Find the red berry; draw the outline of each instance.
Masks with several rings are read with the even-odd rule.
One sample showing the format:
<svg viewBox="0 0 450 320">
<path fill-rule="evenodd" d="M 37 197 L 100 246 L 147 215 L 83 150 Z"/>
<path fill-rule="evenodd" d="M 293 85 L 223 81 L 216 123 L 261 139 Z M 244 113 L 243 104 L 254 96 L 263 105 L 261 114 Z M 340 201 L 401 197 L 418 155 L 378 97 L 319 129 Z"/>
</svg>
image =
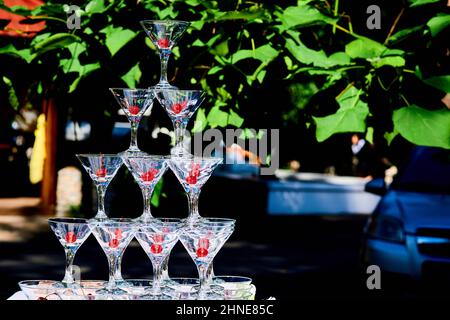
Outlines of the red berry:
<svg viewBox="0 0 450 320">
<path fill-rule="evenodd" d="M 140 108 L 137 106 L 130 106 L 129 105 L 128 110 L 131 115 L 136 115 L 140 112 Z"/>
<path fill-rule="evenodd" d="M 114 234 L 115 234 L 115 238 L 118 240 L 121 240 L 122 238 L 122 230 L 120 228 L 116 228 L 118 229 L 115 229 Z"/>
<path fill-rule="evenodd" d="M 38 297 L 37 300 L 49 300 L 45 297 Z"/>
<path fill-rule="evenodd" d="M 158 47 L 162 49 L 166 49 L 169 48 L 170 42 L 167 38 L 162 38 L 157 41 L 157 43 Z"/>
<path fill-rule="evenodd" d="M 187 105 L 187 100 L 184 101 L 179 103 L 177 103 L 173 104 L 172 107 L 172 111 L 176 114 L 178 114 L 184 110 Z"/>
<path fill-rule="evenodd" d="M 155 177 L 155 176 L 158 172 L 158 170 L 153 168 L 148 171 L 142 174 L 141 175 L 141 179 L 145 182 L 151 182 Z"/>
<path fill-rule="evenodd" d="M 72 243 L 76 242 L 77 238 L 76 234 L 73 232 L 67 232 L 65 238 L 66 242 L 68 243 Z"/>
<path fill-rule="evenodd" d="M 161 243 L 163 242 L 165 237 L 164 234 L 155 234 L 157 235 L 153 235 L 152 238 L 155 243 Z"/>
<path fill-rule="evenodd" d="M 198 242 L 198 247 L 208 249 L 210 244 L 209 241 L 209 239 L 205 238 L 200 238 Z"/>
<path fill-rule="evenodd" d="M 109 247 L 115 249 L 113 248 L 117 248 L 119 244 L 119 240 L 117 239 L 111 239 L 109 243 Z"/>
<path fill-rule="evenodd" d="M 205 248 L 198 248 L 196 252 L 197 257 L 202 258 L 202 257 L 206 257 L 208 254 L 208 250 Z"/>
<path fill-rule="evenodd" d="M 163 251 L 163 247 L 159 244 L 154 243 L 154 244 L 151 245 L 150 249 L 151 253 L 155 254 L 159 254 Z"/>
<path fill-rule="evenodd" d="M 197 177 L 195 176 L 189 176 L 186 178 L 186 182 L 189 184 L 196 184 L 197 182 Z"/>
<path fill-rule="evenodd" d="M 183 109 L 182 105 L 178 103 L 177 103 L 172 106 L 172 110 L 175 114 L 179 114 Z"/>
<path fill-rule="evenodd" d="M 97 177 L 101 177 L 101 178 L 105 177 L 107 173 L 106 168 L 101 168 L 97 170 L 95 174 L 96 174 Z"/>
</svg>

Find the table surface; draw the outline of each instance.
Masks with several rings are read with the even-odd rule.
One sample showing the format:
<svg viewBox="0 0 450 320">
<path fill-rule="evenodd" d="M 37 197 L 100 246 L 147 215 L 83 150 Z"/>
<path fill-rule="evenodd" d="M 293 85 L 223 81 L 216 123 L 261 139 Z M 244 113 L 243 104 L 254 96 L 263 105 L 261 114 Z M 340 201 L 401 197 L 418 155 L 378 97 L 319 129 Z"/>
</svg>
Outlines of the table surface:
<svg viewBox="0 0 450 320">
<path fill-rule="evenodd" d="M 17 291 L 19 292 L 14 293 L 12 296 L 7 299 L 8 300 L 28 300 L 24 293 L 21 291 Z"/>
</svg>

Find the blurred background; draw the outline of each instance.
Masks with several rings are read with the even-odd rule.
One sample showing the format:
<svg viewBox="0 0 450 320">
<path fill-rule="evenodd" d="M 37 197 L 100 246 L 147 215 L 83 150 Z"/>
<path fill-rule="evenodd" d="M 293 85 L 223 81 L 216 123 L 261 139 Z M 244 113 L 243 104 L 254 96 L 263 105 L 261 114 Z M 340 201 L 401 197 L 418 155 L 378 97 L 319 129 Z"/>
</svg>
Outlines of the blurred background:
<svg viewBox="0 0 450 320">
<path fill-rule="evenodd" d="M 237 229 L 215 260 L 215 272 L 253 277 L 258 298 L 332 297 L 420 297 L 445 295 L 450 287 L 450 128 L 449 7 L 446 1 L 429 0 L 361 1 L 352 0 L 304 1 L 136 1 L 80 1 L 0 0 L 0 297 L 5 299 L 18 290 L 17 282 L 24 279 L 63 279 L 64 252 L 45 221 L 50 215 L 92 217 L 96 211 L 96 191 L 74 154 L 79 153 L 118 153 L 129 147 L 129 123 L 110 93 L 108 87 L 148 87 L 158 83 L 160 64 L 156 49 L 138 23 L 144 19 L 179 19 L 193 22 L 174 49 L 169 64 L 169 81 L 180 88 L 204 89 L 209 95 L 189 124 L 189 129 L 198 134 L 212 127 L 225 132 L 226 128 L 244 129 L 242 137 L 223 146 L 226 156 L 246 158 L 246 166 L 221 166 L 204 187 L 200 200 L 200 215 L 237 218 Z M 113 217 L 138 217 L 142 211 L 142 194 L 130 174 L 123 166 L 108 188 L 105 210 Z M 172 123 L 157 101 L 140 123 L 138 137 L 140 149 L 153 154 L 169 154 L 172 141 Z M 186 217 L 188 210 L 186 196 L 174 175 L 168 170 L 154 195 L 152 212 L 155 216 Z M 263 129 L 279 129 L 278 168 L 273 176 L 260 176 L 261 166 L 270 166 L 270 161 L 235 146 L 257 136 Z M 107 262 L 93 236 L 80 248 L 75 261 L 87 279 L 107 278 Z M 122 270 L 125 278 L 151 278 L 151 263 L 136 241 L 126 250 Z M 181 244 L 175 246 L 169 267 L 171 275 L 196 275 L 195 266 Z M 380 266 L 382 290 L 368 290 L 366 266 L 374 264 Z M 69 26 L 68 21 L 79 17 L 79 26 Z"/>
</svg>

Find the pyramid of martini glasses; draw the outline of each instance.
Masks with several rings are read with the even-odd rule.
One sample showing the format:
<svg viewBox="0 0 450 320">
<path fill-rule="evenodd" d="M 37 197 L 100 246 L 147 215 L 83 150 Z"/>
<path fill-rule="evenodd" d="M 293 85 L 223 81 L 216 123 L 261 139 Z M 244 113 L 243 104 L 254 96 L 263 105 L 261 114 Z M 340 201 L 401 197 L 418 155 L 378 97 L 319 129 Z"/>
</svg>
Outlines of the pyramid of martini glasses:
<svg viewBox="0 0 450 320">
<path fill-rule="evenodd" d="M 90 220 L 75 218 L 50 218 L 49 225 L 64 248 L 66 255 L 66 271 L 63 281 L 33 280 L 19 282 L 20 287 L 30 299 L 148 299 L 152 300 L 191 299 L 254 299 L 255 289 L 250 278 L 237 276 L 215 276 L 212 265 L 213 259 L 235 229 L 235 220 L 223 218 L 202 218 L 198 211 L 198 201 L 201 189 L 222 160 L 218 158 L 194 157 L 183 148 L 183 133 L 191 117 L 205 98 L 205 92 L 198 90 L 180 90 L 167 82 L 167 65 L 172 49 L 190 24 L 183 21 L 161 21 L 147 20 L 140 23 L 159 52 L 161 64 L 161 76 L 158 85 L 145 89 L 110 88 L 111 92 L 126 115 L 131 125 L 131 142 L 128 150 L 116 155 L 106 154 L 78 154 L 78 158 L 96 186 L 98 197 L 98 213 Z M 170 156 L 150 155 L 138 149 L 137 132 L 140 120 L 144 113 L 153 106 L 154 98 L 163 107 L 172 121 L 175 131 L 175 144 Z M 109 184 L 123 164 L 126 166 L 141 189 L 144 201 L 144 211 L 138 219 L 108 218 L 104 205 L 104 198 Z M 172 170 L 186 192 L 189 204 L 189 215 L 186 219 L 152 217 L 150 204 L 152 193 L 156 185 L 168 168 Z M 109 265 L 109 281 L 74 280 L 72 265 L 76 252 L 92 232 L 106 255 Z M 153 267 L 153 280 L 138 279 L 124 280 L 121 273 L 121 260 L 125 250 L 134 236 L 148 256 Z M 198 268 L 199 278 L 179 278 L 169 277 L 168 269 L 170 252 L 179 239 Z"/>
</svg>

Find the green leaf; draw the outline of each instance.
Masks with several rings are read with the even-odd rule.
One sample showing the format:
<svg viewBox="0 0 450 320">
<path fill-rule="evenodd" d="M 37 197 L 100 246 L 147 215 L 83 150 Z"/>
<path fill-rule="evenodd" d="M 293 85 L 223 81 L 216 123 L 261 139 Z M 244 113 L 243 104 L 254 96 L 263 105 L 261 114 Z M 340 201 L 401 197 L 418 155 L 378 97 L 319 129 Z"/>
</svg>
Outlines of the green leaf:
<svg viewBox="0 0 450 320">
<path fill-rule="evenodd" d="M 28 63 L 29 63 L 33 60 L 36 55 L 31 53 L 31 49 L 28 48 L 24 49 L 18 50 L 11 44 L 9 44 L 4 47 L 0 48 L 0 54 L 2 54 L 13 55 L 21 58 L 27 62 Z"/>
<path fill-rule="evenodd" d="M 403 67 L 405 64 L 405 59 L 399 56 L 390 56 L 388 57 L 384 57 L 372 59 L 368 59 L 371 63 L 373 67 L 378 68 L 387 65 L 394 67 Z"/>
<path fill-rule="evenodd" d="M 278 54 L 278 51 L 271 46 L 270 44 L 266 44 L 257 48 L 254 50 L 240 50 L 231 55 L 231 57 L 227 60 L 231 63 L 236 63 L 241 60 L 247 59 L 249 58 L 259 60 L 262 62 L 265 62 L 273 60 Z"/>
<path fill-rule="evenodd" d="M 316 124 L 316 137 L 319 142 L 321 142 L 327 139 L 335 133 L 350 132 L 364 132 L 366 128 L 365 120 L 369 112 L 367 104 L 360 100 L 360 92 L 354 87 L 350 87 L 342 96 L 337 99 L 340 107 L 336 113 L 325 117 L 313 117 Z"/>
<path fill-rule="evenodd" d="M 373 127 L 368 127 L 367 130 L 365 137 L 365 140 L 371 144 L 373 144 L 373 135 L 374 131 Z"/>
<path fill-rule="evenodd" d="M 71 85 L 69 89 L 69 93 L 73 92 L 77 87 L 80 80 L 91 72 L 100 68 L 100 62 L 93 63 L 84 65 L 81 64 L 79 60 L 79 55 L 85 51 L 86 51 L 86 46 L 82 43 L 73 43 L 66 47 L 70 51 L 72 58 L 68 59 L 61 59 L 59 65 L 66 74 L 74 72 L 78 73 L 78 77 Z"/>
<path fill-rule="evenodd" d="M 411 104 L 410 106 L 401 108 L 395 111 L 394 110 L 393 119 L 395 129 L 406 139 L 414 144 L 426 146 L 440 147 L 450 149 L 450 112 L 446 109 L 442 109 L 434 111 L 427 110 Z"/>
<path fill-rule="evenodd" d="M 133 67 L 124 75 L 120 78 L 126 83 L 128 87 L 133 88 L 135 88 L 137 84 L 140 80 L 142 73 L 139 67 L 139 63 L 138 63 Z"/>
<path fill-rule="evenodd" d="M 114 28 L 111 24 L 109 26 L 99 31 L 106 34 L 106 45 L 110 52 L 112 56 L 115 54 L 132 39 L 136 36 L 136 33 L 128 29 L 124 29 L 121 27 Z"/>
<path fill-rule="evenodd" d="M 337 18 L 332 18 L 327 16 L 323 14 L 317 9 L 311 5 L 307 3 L 303 2 L 299 2 L 298 6 L 292 6 L 287 8 L 281 13 L 275 13 L 278 17 L 282 24 L 281 26 L 282 30 L 284 30 L 296 27 L 301 27 L 313 25 L 333 24 L 337 22 Z"/>
<path fill-rule="evenodd" d="M 263 9 L 255 9 L 251 10 L 236 11 L 220 12 L 219 10 L 217 16 L 216 14 L 214 20 L 216 21 L 233 20 L 249 20 L 262 19 L 267 17 L 267 12 Z"/>
<path fill-rule="evenodd" d="M 395 137 L 398 135 L 398 131 L 395 130 L 395 127 L 394 130 L 391 132 L 385 132 L 384 134 L 384 138 L 386 139 L 388 146 L 390 146 Z"/>
<path fill-rule="evenodd" d="M 227 55 L 229 51 L 228 44 L 228 40 L 222 42 L 217 45 L 212 49 L 210 51 L 211 54 L 219 56 L 225 56 Z"/>
<path fill-rule="evenodd" d="M 389 42 L 390 44 L 395 43 L 401 41 L 418 32 L 422 30 L 424 26 L 425 25 L 420 25 L 418 26 L 406 29 L 401 30 L 397 32 L 390 37 L 389 38 Z"/>
<path fill-rule="evenodd" d="M 87 5 L 85 9 L 86 13 L 90 14 L 99 13 L 103 13 L 106 9 L 104 0 L 91 0 Z"/>
<path fill-rule="evenodd" d="M 380 57 L 387 49 L 385 46 L 380 43 L 365 37 L 361 37 L 351 42 L 346 45 L 345 50 L 346 54 L 352 58 L 362 58 L 364 59 Z"/>
<path fill-rule="evenodd" d="M 200 108 L 196 113 L 196 117 L 192 131 L 194 133 L 198 132 L 202 132 L 206 127 L 207 125 L 207 121 L 204 109 Z"/>
<path fill-rule="evenodd" d="M 8 90 L 8 100 L 10 105 L 14 110 L 18 111 L 20 106 L 15 90 L 12 83 L 10 79 L 5 76 L 3 76 L 3 81 L 5 84 Z"/>
<path fill-rule="evenodd" d="M 153 192 L 151 199 L 151 204 L 156 207 L 158 207 L 160 203 L 160 198 L 162 195 L 162 190 L 164 182 L 164 180 L 162 176 L 161 178 L 156 185 Z"/>
<path fill-rule="evenodd" d="M 228 121 L 228 114 L 220 109 L 219 106 L 214 106 L 208 114 L 207 119 L 207 120 L 209 124 L 212 128 L 219 127 L 224 127 L 227 125 Z"/>
<path fill-rule="evenodd" d="M 327 68 L 339 65 L 345 65 L 350 64 L 350 57 L 346 53 L 342 52 L 337 52 L 328 57 L 323 50 L 317 51 L 311 49 L 307 47 L 301 42 L 296 42 L 291 39 L 286 39 L 286 47 L 291 54 L 300 62 L 304 64 L 312 64 L 317 67 Z"/>
<path fill-rule="evenodd" d="M 43 40 L 38 43 L 33 47 L 33 51 L 38 53 L 39 55 L 51 50 L 67 47 L 69 45 L 75 42 L 80 42 L 81 40 L 79 37 L 69 33 L 57 33 Z"/>
<path fill-rule="evenodd" d="M 435 3 L 440 1 L 442 0 L 410 0 L 408 1 L 412 4 L 409 6 L 414 7 L 428 4 Z"/>
<path fill-rule="evenodd" d="M 239 128 L 241 127 L 244 121 L 245 120 L 232 110 L 230 110 L 230 113 L 228 117 L 228 124 L 236 127 Z"/>
<path fill-rule="evenodd" d="M 450 15 L 437 15 L 439 16 L 434 17 L 427 22 L 427 25 L 429 28 L 433 37 L 434 37 L 443 30 L 450 26 Z"/>
<path fill-rule="evenodd" d="M 424 82 L 430 85 L 447 93 L 450 93 L 450 75 L 447 75 L 443 76 L 438 76 L 426 79 Z"/>
</svg>

